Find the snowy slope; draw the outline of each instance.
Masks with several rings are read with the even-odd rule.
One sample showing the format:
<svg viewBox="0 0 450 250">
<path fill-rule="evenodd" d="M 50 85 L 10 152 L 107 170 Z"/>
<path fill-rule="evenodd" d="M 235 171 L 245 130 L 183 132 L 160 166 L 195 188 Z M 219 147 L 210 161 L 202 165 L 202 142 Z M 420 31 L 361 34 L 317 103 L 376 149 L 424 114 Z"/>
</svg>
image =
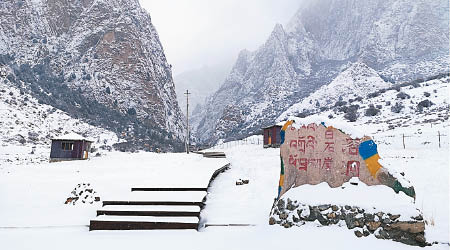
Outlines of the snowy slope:
<svg viewBox="0 0 450 250">
<path fill-rule="evenodd" d="M 319 88 L 332 82 L 339 74 L 353 63 L 360 62 L 373 69 L 384 79 L 397 83 L 423 78 L 450 71 L 448 62 L 449 40 L 449 5 L 448 1 L 428 1 L 424 0 L 412 1 L 381 0 L 371 1 L 337 0 L 326 0 L 308 1 L 300 1 L 300 8 L 287 26 L 276 25 L 265 43 L 257 50 L 253 52 L 243 50 L 223 85 L 208 99 L 201 115 L 195 116 L 196 134 L 200 141 L 206 143 L 215 142 L 220 139 L 229 140 L 242 138 L 254 133 L 260 132 L 260 128 L 269 125 L 289 107 L 301 101 Z"/>
<path fill-rule="evenodd" d="M 59 1 L 28 0 L 24 1 L 1 1 L 0 9 L 0 66 L 8 69 L 7 78 L 18 87 L 28 89 L 38 100 L 63 110 L 73 117 L 82 117 L 92 123 L 126 134 L 128 141 L 133 141 L 146 140 L 147 144 L 162 147 L 168 150 L 178 150 L 184 137 L 184 121 L 177 102 L 170 65 L 167 61 L 156 30 L 152 23 L 149 13 L 142 8 L 138 0 L 126 1 L 122 0 L 106 1 Z M 144 132 L 152 129 L 153 135 Z"/>
<path fill-rule="evenodd" d="M 377 124 L 377 126 L 368 126 L 369 132 L 373 133 L 382 128 L 384 130 L 400 127 L 406 128 L 415 124 L 430 124 L 430 125 L 448 122 L 449 114 L 449 91 L 448 86 L 450 77 L 446 76 L 441 78 L 402 87 L 396 86 L 385 89 L 380 89 L 376 92 L 373 92 L 359 99 L 354 98 L 353 92 L 344 92 L 340 95 L 342 102 L 337 106 L 334 102 L 324 106 L 326 110 L 322 112 L 317 107 L 312 110 L 315 113 L 332 118 L 347 120 L 346 116 L 349 112 L 350 106 L 355 107 L 355 112 L 357 119 L 355 124 Z M 292 106 L 276 120 L 281 121 L 286 120 L 289 116 L 298 114 L 309 108 L 308 104 L 301 103 Z M 372 109 L 379 113 L 372 115 L 365 114 L 372 104 Z M 320 90 L 311 95 L 318 96 L 326 94 Z M 427 100 L 433 103 L 428 107 L 419 107 L 426 104 Z M 330 92 L 331 96 L 334 92 Z"/>
<path fill-rule="evenodd" d="M 80 120 L 72 118 L 66 113 L 51 106 L 45 104 L 41 104 L 31 95 L 20 90 L 6 81 L 0 81 L 0 165 L 10 164 L 19 165 L 26 163 L 30 164 L 38 162 L 46 162 L 49 158 L 51 139 L 72 132 L 94 139 L 94 147 L 99 148 L 100 146 L 111 147 L 111 145 L 118 142 L 116 134 L 108 130 L 90 125 Z"/>
<path fill-rule="evenodd" d="M 286 114 L 293 113 L 293 110 L 301 113 L 307 110 L 313 110 L 321 107 L 332 106 L 338 101 L 343 99 L 347 100 L 350 98 L 364 97 L 371 93 L 381 89 L 390 87 L 392 84 L 383 80 L 376 71 L 372 69 L 363 63 L 354 63 L 347 69 L 338 75 L 330 84 L 323 86 L 298 103 L 293 105 L 280 116 L 286 117 Z"/>
</svg>

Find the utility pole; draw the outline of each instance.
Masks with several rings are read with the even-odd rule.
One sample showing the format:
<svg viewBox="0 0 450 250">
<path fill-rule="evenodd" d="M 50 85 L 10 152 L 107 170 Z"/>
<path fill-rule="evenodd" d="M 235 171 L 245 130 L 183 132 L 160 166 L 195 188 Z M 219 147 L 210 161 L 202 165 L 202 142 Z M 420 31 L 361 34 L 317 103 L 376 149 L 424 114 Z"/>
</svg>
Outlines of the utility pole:
<svg viewBox="0 0 450 250">
<path fill-rule="evenodd" d="M 186 131 L 186 140 L 185 145 L 186 149 L 186 153 L 189 154 L 190 148 L 190 139 L 189 122 L 189 95 L 191 94 L 187 89 L 185 93 L 184 93 L 186 96 L 186 122 L 187 126 Z"/>
</svg>

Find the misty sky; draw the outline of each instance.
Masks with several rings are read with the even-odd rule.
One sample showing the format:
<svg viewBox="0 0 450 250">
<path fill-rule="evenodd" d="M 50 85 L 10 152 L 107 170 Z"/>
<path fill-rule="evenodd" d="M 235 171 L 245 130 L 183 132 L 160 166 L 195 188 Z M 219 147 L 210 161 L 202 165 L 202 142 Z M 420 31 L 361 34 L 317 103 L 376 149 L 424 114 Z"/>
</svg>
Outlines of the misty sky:
<svg viewBox="0 0 450 250">
<path fill-rule="evenodd" d="M 157 30 L 168 60 L 172 67 L 174 75 L 193 69 L 201 68 L 203 66 L 232 63 L 241 49 L 255 50 L 265 42 L 276 23 L 286 24 L 296 11 L 299 6 L 299 0 L 174 0 L 140 0 L 142 6 L 150 13 L 153 23 Z"/>
</svg>

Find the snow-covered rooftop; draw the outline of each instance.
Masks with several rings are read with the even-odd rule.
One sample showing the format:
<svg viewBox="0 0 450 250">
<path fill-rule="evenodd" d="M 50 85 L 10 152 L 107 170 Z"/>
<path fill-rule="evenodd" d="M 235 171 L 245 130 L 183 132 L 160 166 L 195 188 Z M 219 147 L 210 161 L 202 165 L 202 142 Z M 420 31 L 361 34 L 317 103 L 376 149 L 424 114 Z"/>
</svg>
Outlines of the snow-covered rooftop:
<svg viewBox="0 0 450 250">
<path fill-rule="evenodd" d="M 69 133 L 55 138 L 52 138 L 52 140 L 80 140 L 93 141 L 92 139 L 86 138 L 76 133 L 72 132 Z"/>
<path fill-rule="evenodd" d="M 269 128 L 275 126 L 283 126 L 284 125 L 286 121 L 281 121 L 283 122 L 279 122 L 275 124 L 268 126 L 262 128 Z"/>
</svg>

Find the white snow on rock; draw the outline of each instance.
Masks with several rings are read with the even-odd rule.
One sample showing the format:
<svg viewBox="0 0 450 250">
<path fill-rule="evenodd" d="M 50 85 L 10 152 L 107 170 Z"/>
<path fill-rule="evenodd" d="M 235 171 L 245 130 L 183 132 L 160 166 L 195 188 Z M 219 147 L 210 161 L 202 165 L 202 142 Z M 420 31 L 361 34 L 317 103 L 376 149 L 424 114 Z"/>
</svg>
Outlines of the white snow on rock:
<svg viewBox="0 0 450 250">
<path fill-rule="evenodd" d="M 287 121 L 291 120 L 295 122 L 291 125 L 295 128 L 300 128 L 303 126 L 307 126 L 308 124 L 312 124 L 323 125 L 327 127 L 330 126 L 334 127 L 342 131 L 353 138 L 362 138 L 366 135 L 369 136 L 359 129 L 356 125 L 351 123 L 339 120 L 333 119 L 329 119 L 328 117 L 318 114 L 316 115 L 312 115 L 304 118 L 300 118 L 292 116 L 288 117 Z M 283 124 L 286 122 L 281 122 L 277 124 Z"/>
<path fill-rule="evenodd" d="M 330 188 L 327 183 L 322 183 L 315 185 L 306 184 L 295 188 L 292 188 L 281 197 L 285 199 L 290 198 L 291 200 L 310 205 L 324 205 L 324 204 L 356 206 L 363 209 L 369 213 L 381 212 L 401 215 L 400 220 L 407 221 L 411 218 L 420 215 L 419 208 L 412 198 L 405 195 L 403 193 L 397 194 L 389 187 L 382 185 L 368 186 L 357 179 L 359 178 L 353 178 L 348 182 L 344 183 L 341 187 L 335 188 Z"/>
<path fill-rule="evenodd" d="M 301 113 L 305 111 L 317 109 L 320 107 L 329 107 L 335 105 L 336 102 L 340 100 L 347 100 L 350 98 L 355 98 L 360 97 L 365 98 L 370 93 L 377 91 L 377 90 L 390 87 L 392 84 L 383 80 L 374 69 L 370 68 L 366 64 L 358 62 L 353 64 L 348 68 L 342 72 L 329 84 L 323 86 L 300 102 L 291 106 L 291 107 L 281 114 L 280 117 L 285 117 L 296 112 Z"/>
</svg>

